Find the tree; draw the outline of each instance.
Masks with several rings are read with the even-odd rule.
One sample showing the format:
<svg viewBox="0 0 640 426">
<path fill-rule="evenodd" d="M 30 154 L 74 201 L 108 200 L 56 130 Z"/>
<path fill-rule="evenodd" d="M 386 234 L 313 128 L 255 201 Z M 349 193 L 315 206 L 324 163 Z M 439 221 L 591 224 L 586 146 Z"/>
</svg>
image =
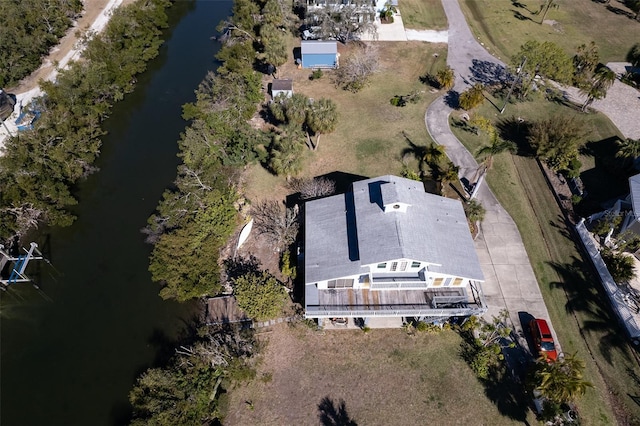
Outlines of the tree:
<svg viewBox="0 0 640 426">
<path fill-rule="evenodd" d="M 428 166 L 432 170 L 437 169 L 442 161 L 446 159 L 446 150 L 445 146 L 438 144 L 434 142 L 431 142 L 421 150 L 420 154 L 422 154 L 420 160 Z"/>
<path fill-rule="evenodd" d="M 355 93 L 366 87 L 371 76 L 378 71 L 379 65 L 378 50 L 372 45 L 361 45 L 353 50 L 351 54 L 343 61 L 340 67 L 336 70 L 335 77 L 335 83 L 337 86 Z"/>
<path fill-rule="evenodd" d="M 504 358 L 502 351 L 503 347 L 515 347 L 514 343 L 505 344 L 509 339 L 512 329 L 506 325 L 509 315 L 508 310 L 504 309 L 500 311 L 498 317 L 494 316 L 491 322 L 488 322 L 475 316 L 470 317 L 461 328 L 461 333 L 465 341 L 462 343 L 462 353 L 463 357 L 477 376 L 482 379 L 488 379 L 492 369 L 496 368 Z"/>
<path fill-rule="evenodd" d="M 386 21 L 390 21 L 393 22 L 393 15 L 397 12 L 397 8 L 389 1 L 387 1 L 384 6 L 384 7 L 380 12 L 380 18 Z"/>
<path fill-rule="evenodd" d="M 306 124 L 311 131 L 316 134 L 316 143 L 312 145 L 312 149 L 316 150 L 318 147 L 321 134 L 333 132 L 335 130 L 338 120 L 337 106 L 333 101 L 329 99 L 322 98 L 317 101 L 313 102 L 307 111 L 306 120 Z"/>
<path fill-rule="evenodd" d="M 460 107 L 466 110 L 470 110 L 482 104 L 485 98 L 483 93 L 484 89 L 484 85 L 480 83 L 477 83 L 462 93 L 460 94 L 459 101 Z"/>
<path fill-rule="evenodd" d="M 623 158 L 631 161 L 632 162 L 640 156 L 640 139 L 634 139 L 628 138 L 626 139 L 617 141 L 618 149 L 616 153 L 616 157 Z"/>
<path fill-rule="evenodd" d="M 584 143 L 585 130 L 584 125 L 572 116 L 562 115 L 555 115 L 550 118 L 537 121 L 530 126 L 528 140 L 538 157 L 546 161 L 552 169 L 558 171 L 571 169 L 571 161 L 578 157 L 578 150 Z"/>
<path fill-rule="evenodd" d="M 273 276 L 266 272 L 259 274 L 250 272 L 235 279 L 233 283 L 233 291 L 239 306 L 248 316 L 256 320 L 261 321 L 274 318 L 281 314 L 287 297 L 286 288 L 280 283 Z"/>
<path fill-rule="evenodd" d="M 522 97 L 526 97 L 536 76 L 538 75 L 566 84 L 570 82 L 573 74 L 574 67 L 571 59 L 559 46 L 552 42 L 548 42 L 540 43 L 534 40 L 530 40 L 521 46 L 520 51 L 512 57 L 512 68 L 517 69 L 524 63 L 520 73 L 524 75 L 522 79 Z"/>
<path fill-rule="evenodd" d="M 579 88 L 584 88 L 588 87 L 594 71 L 599 63 L 599 55 L 598 48 L 592 40 L 589 45 L 583 44 L 578 47 L 576 53 L 573 58 L 574 70 L 574 78 L 573 76 L 574 85 Z"/>
<path fill-rule="evenodd" d="M 469 221 L 473 223 L 483 220 L 486 213 L 485 209 L 480 202 L 475 199 L 472 199 L 465 203 L 463 207 Z"/>
<path fill-rule="evenodd" d="M 349 4 L 330 2 L 317 2 L 323 5 L 308 11 L 305 21 L 307 25 L 316 28 L 314 31 L 320 38 L 329 40 L 332 39 L 338 40 L 343 43 L 347 43 L 366 33 L 375 34 L 376 30 L 375 23 L 375 17 L 376 13 L 375 9 L 371 3 L 365 0 L 354 0 L 347 3 Z"/>
<path fill-rule="evenodd" d="M 275 200 L 264 201 L 253 206 L 251 210 L 251 214 L 254 220 L 254 227 L 259 234 L 265 235 L 275 251 L 280 251 L 285 249 L 295 241 L 298 234 L 299 225 L 298 216 L 293 209 L 282 209 L 281 205 Z"/>
<path fill-rule="evenodd" d="M 550 363 L 542 358 L 536 362 L 533 378 L 533 385 L 534 389 L 538 390 L 543 397 L 554 403 L 565 404 L 573 401 L 578 397 L 584 394 L 588 388 L 593 387 L 591 383 L 583 379 L 583 371 L 585 367 L 585 362 L 577 358 L 575 354 L 568 354 L 563 358 Z"/>
<path fill-rule="evenodd" d="M 444 68 L 439 70 L 436 75 L 436 80 L 440 86 L 446 90 L 450 90 L 454 86 L 455 82 L 455 76 L 454 72 L 452 68 L 448 66 Z"/>
<path fill-rule="evenodd" d="M 300 198 L 304 200 L 326 196 L 334 194 L 336 189 L 336 185 L 334 181 L 323 177 L 316 178 L 298 179 L 294 178 L 289 183 L 289 188 L 296 192 L 300 192 Z"/>
<path fill-rule="evenodd" d="M 601 252 L 603 259 L 607 265 L 609 272 L 616 283 L 626 283 L 635 278 L 636 274 L 635 269 L 635 264 L 632 256 L 621 253 L 614 252 L 610 249 L 606 249 Z"/>
<path fill-rule="evenodd" d="M 219 265 L 215 260 L 235 228 L 237 221 L 237 212 L 233 206 L 235 194 L 200 188 L 199 203 L 191 207 L 195 209 L 174 218 L 173 226 L 159 237 L 151 254 L 149 269 L 153 280 L 165 284 L 160 293 L 161 298 L 184 301 L 209 295 L 217 295 L 221 290 Z M 183 202 L 181 207 L 190 206 Z M 167 200 L 171 196 L 166 193 Z"/>
<path fill-rule="evenodd" d="M 270 155 L 269 160 L 269 166 L 273 172 L 279 175 L 286 175 L 287 181 L 291 180 L 291 176 L 299 173 L 302 169 L 302 165 L 304 145 L 301 142 L 301 136 L 298 129 L 288 129 L 279 134 L 274 134 L 269 151 Z"/>
<path fill-rule="evenodd" d="M 284 94 L 278 95 L 274 101 L 269 106 L 271 112 L 278 121 L 295 126 L 301 126 L 307 120 L 307 110 L 309 109 L 310 101 L 306 95 L 298 93 L 296 93 L 289 97 Z"/>
<path fill-rule="evenodd" d="M 455 181 L 459 179 L 459 167 L 455 165 L 450 161 L 446 161 L 444 165 L 439 165 L 437 173 L 440 181 L 441 191 L 444 195 L 444 190 L 446 186 L 450 183 Z"/>
<path fill-rule="evenodd" d="M 478 149 L 476 153 L 476 157 L 482 159 L 485 163 L 487 168 L 490 169 L 493 163 L 493 157 L 500 154 L 504 152 L 508 152 L 515 153 L 517 149 L 515 143 L 499 138 L 496 133 L 496 137 L 491 137 L 490 141 L 488 145 L 484 145 Z"/>
<path fill-rule="evenodd" d="M 627 61 L 631 63 L 633 67 L 640 67 L 640 43 L 635 43 L 631 48 L 627 54 L 626 59 Z"/>
<path fill-rule="evenodd" d="M 581 93 L 587 96 L 587 98 L 581 108 L 584 113 L 588 106 L 595 100 L 604 98 L 608 90 L 613 84 L 616 78 L 616 73 L 606 66 L 601 66 L 596 71 L 588 88 L 581 90 Z"/>
</svg>

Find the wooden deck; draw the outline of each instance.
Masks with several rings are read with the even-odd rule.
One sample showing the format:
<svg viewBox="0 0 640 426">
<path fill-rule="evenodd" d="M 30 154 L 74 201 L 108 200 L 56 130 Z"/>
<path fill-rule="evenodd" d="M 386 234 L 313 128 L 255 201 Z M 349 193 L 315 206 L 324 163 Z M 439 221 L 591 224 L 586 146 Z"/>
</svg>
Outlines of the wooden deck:
<svg viewBox="0 0 640 426">
<path fill-rule="evenodd" d="M 465 301 L 472 302 L 464 288 L 457 288 L 453 289 L 415 290 L 386 290 L 374 291 L 367 289 L 332 289 L 319 291 L 319 305 L 326 307 L 340 307 L 347 306 L 368 308 L 370 309 L 385 306 L 410 306 L 423 305 L 431 307 L 434 297 L 465 297 Z"/>
<path fill-rule="evenodd" d="M 234 323 L 250 321 L 246 314 L 238 307 L 235 297 L 231 296 L 209 298 L 206 303 L 206 324 L 210 325 Z"/>
</svg>

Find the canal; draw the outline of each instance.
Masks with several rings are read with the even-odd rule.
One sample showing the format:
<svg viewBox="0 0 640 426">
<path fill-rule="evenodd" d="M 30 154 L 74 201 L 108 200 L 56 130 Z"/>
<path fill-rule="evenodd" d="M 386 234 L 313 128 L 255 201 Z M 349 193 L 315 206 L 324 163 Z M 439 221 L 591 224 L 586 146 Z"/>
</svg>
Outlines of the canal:
<svg viewBox="0 0 640 426">
<path fill-rule="evenodd" d="M 80 202 L 75 210 L 78 219 L 72 227 L 45 231 L 36 240 L 53 265 L 40 267 L 35 273 L 41 292 L 27 284 L 15 285 L 2 295 L 2 316 L 0 320 L 0 423 L 4 426 L 55 425 L 114 425 L 126 423 L 130 415 L 128 394 L 137 375 L 155 363 L 183 331 L 197 307 L 164 301 L 158 297 L 159 286 L 151 281 L 147 267 L 150 250 L 141 231 L 164 191 L 174 179 L 177 165 L 177 141 L 186 124 L 180 117 L 182 104 L 195 100 L 194 90 L 207 72 L 217 67 L 214 57 L 219 45 L 212 40 L 217 24 L 231 13 L 232 2 L 206 0 L 190 1 L 180 0 L 169 9 L 170 27 L 165 32 L 160 54 L 138 78 L 136 90 L 116 106 L 105 124 L 108 135 L 103 138 L 102 153 L 97 165 L 100 169 L 80 185 L 76 194 Z"/>
</svg>

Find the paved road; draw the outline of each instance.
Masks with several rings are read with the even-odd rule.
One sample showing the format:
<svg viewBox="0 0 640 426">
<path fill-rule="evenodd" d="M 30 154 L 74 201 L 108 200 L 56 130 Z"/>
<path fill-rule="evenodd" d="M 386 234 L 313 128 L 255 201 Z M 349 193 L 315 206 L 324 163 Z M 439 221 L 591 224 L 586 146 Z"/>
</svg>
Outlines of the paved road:
<svg viewBox="0 0 640 426">
<path fill-rule="evenodd" d="M 483 288 L 489 308 L 485 318 L 490 319 L 505 307 L 509 310 L 512 323 L 520 344 L 524 347 L 528 347 L 523 335 L 522 322 L 531 317 L 550 318 L 517 227 L 512 219 L 500 204 L 486 184 L 482 181 L 476 197 L 486 209 L 486 215 L 481 227 L 481 232 L 475 242 L 476 248 L 485 278 Z M 467 24 L 457 0 L 442 0 L 449 24 L 448 64 L 456 71 L 456 83 L 453 91 L 461 92 L 476 81 L 481 81 L 492 77 L 499 78 L 504 77 L 504 64 L 492 56 L 476 41 Z M 445 146 L 448 155 L 454 163 L 460 167 L 460 177 L 463 182 L 476 182 L 478 165 L 474 158 L 449 129 L 448 118 L 452 110 L 442 96 L 427 109 L 425 120 L 428 131 L 436 142 Z"/>
</svg>

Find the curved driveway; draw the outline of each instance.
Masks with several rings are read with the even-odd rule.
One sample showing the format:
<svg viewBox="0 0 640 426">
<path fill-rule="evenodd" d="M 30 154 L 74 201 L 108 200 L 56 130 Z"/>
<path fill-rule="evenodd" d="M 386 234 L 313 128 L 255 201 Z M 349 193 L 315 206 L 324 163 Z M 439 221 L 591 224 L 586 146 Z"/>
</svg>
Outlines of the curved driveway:
<svg viewBox="0 0 640 426">
<path fill-rule="evenodd" d="M 480 182 L 477 198 L 486 209 L 485 218 L 481 225 L 481 231 L 475 242 L 477 252 L 485 278 L 483 289 L 489 309 L 485 317 L 489 320 L 505 307 L 509 310 L 513 328 L 521 345 L 527 347 L 523 334 L 519 313 L 526 313 L 532 316 L 549 319 L 549 315 L 517 227 L 512 219 L 499 203 L 485 182 Z M 453 91 L 461 92 L 469 85 L 492 77 L 501 78 L 504 74 L 504 64 L 492 56 L 476 41 L 469 28 L 457 0 L 442 0 L 449 24 L 448 64 L 456 71 L 456 83 Z M 460 166 L 460 180 L 475 183 L 478 166 L 477 162 L 450 130 L 448 120 L 450 114 L 453 110 L 445 103 L 445 97 L 441 97 L 428 107 L 425 117 L 426 126 L 433 140 L 446 147 L 447 154 L 455 164 Z"/>
</svg>

